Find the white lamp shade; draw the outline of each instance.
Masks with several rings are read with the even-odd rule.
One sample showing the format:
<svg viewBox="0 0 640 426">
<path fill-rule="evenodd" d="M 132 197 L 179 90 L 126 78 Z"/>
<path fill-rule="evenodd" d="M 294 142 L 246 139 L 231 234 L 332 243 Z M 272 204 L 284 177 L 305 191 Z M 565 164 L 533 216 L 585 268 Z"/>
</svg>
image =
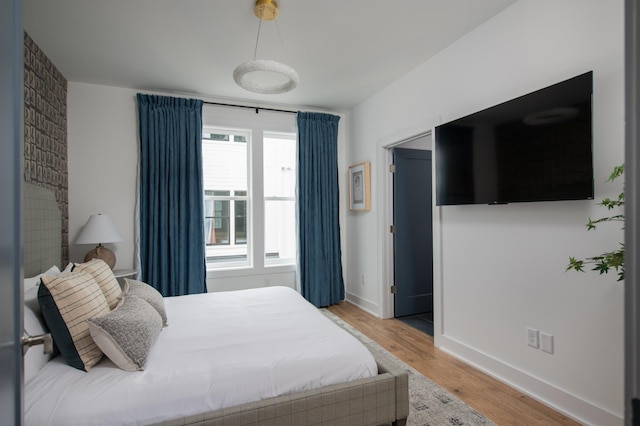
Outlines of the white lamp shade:
<svg viewBox="0 0 640 426">
<path fill-rule="evenodd" d="M 89 219 L 75 241 L 76 244 L 93 244 L 110 243 L 122 241 L 122 238 L 106 214 L 94 214 Z"/>
</svg>

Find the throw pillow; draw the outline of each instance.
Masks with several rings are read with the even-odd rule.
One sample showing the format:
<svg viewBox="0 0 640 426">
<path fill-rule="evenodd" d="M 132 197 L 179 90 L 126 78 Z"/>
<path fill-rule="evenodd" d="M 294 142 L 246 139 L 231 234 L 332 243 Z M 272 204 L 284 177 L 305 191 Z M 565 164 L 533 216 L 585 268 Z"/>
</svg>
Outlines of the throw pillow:
<svg viewBox="0 0 640 426">
<path fill-rule="evenodd" d="M 123 292 L 120 285 L 107 263 L 100 259 L 93 259 L 88 262 L 76 264 L 75 265 L 73 270 L 79 269 L 91 274 L 102 290 L 110 309 L 113 310 L 121 300 Z"/>
<path fill-rule="evenodd" d="M 161 317 L 151 305 L 136 296 L 126 295 L 122 303 L 118 308 L 103 316 L 88 319 L 90 333 L 93 339 L 99 347 L 110 360 L 121 369 L 127 371 L 136 371 L 143 370 L 149 353 L 163 326 Z"/>
<path fill-rule="evenodd" d="M 141 281 L 125 278 L 125 291 L 126 295 L 134 295 L 144 300 L 155 308 L 162 318 L 163 326 L 167 326 L 168 324 L 163 295 L 157 290 L 148 284 Z"/>
<path fill-rule="evenodd" d="M 63 274 L 56 277 L 47 275 L 41 277 L 41 284 L 38 290 L 38 300 L 43 316 L 58 349 L 69 365 L 81 370 L 88 371 L 101 359 L 103 354 L 90 336 L 87 319 L 107 314 L 110 310 L 102 291 L 92 276 L 84 271 L 76 271 Z"/>
</svg>

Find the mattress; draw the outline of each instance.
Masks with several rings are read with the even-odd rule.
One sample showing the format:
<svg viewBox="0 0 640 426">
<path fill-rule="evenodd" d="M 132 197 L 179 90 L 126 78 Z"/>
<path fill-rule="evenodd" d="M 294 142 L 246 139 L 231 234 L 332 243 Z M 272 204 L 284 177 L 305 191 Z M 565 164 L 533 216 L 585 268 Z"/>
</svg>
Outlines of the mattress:
<svg viewBox="0 0 640 426">
<path fill-rule="evenodd" d="M 336 325 L 289 287 L 271 287 L 256 289 L 164 298 L 169 325 L 162 330 L 150 353 L 144 371 L 126 372 L 119 369 L 106 357 L 87 373 L 70 367 L 59 357 L 52 359 L 25 386 L 25 425 L 144 425 L 320 387 L 374 376 L 378 373 L 376 363 L 370 352 L 354 337 Z"/>
</svg>

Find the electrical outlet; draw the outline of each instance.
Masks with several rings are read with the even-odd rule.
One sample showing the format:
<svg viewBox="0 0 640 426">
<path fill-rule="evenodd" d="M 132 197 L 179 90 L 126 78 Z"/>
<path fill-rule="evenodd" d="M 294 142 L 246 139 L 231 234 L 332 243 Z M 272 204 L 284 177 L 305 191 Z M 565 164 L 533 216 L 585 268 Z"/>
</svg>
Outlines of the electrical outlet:
<svg viewBox="0 0 640 426">
<path fill-rule="evenodd" d="M 361 285 L 365 285 L 365 275 L 363 274 L 361 274 Z"/>
<path fill-rule="evenodd" d="M 540 346 L 541 350 L 547 353 L 552 354 L 554 353 L 553 342 L 553 335 L 547 333 L 541 332 L 540 335 Z"/>
<path fill-rule="evenodd" d="M 528 345 L 532 347 L 537 349 L 539 346 L 539 341 L 538 336 L 539 338 L 538 330 L 528 327 L 527 330 L 527 341 Z"/>
</svg>

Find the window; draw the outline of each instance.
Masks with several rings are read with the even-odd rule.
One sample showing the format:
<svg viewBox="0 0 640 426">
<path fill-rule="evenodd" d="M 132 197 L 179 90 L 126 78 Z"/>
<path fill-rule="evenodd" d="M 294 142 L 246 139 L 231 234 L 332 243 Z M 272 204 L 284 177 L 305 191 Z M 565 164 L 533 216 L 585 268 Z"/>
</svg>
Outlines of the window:
<svg viewBox="0 0 640 426">
<path fill-rule="evenodd" d="M 264 197 L 265 237 L 265 264 L 295 263 L 296 251 L 296 240 L 295 225 L 296 221 L 295 194 L 297 172 L 296 143 L 295 135 L 288 134 L 269 134 L 265 133 L 263 141 L 263 156 L 264 164 L 263 169 Z"/>
<path fill-rule="evenodd" d="M 246 191 L 233 191 L 233 196 L 231 196 L 230 191 L 221 191 L 205 190 L 205 236 L 207 246 L 243 244 L 247 243 L 246 216 Z M 232 234 L 229 230 L 233 230 Z"/>
<path fill-rule="evenodd" d="M 203 169 L 205 232 L 207 264 L 209 270 L 250 269 L 257 270 L 286 265 L 296 265 L 296 227 L 295 204 L 296 172 L 296 133 L 269 131 L 259 129 L 233 130 L 223 128 L 209 127 L 205 124 L 203 131 Z"/>
<path fill-rule="evenodd" d="M 206 255 L 209 263 L 220 265 L 239 264 L 248 264 L 248 259 L 247 245 L 248 241 L 247 218 L 248 187 L 247 160 L 247 143 L 250 135 L 246 132 L 232 132 L 223 130 L 205 129 L 202 142 L 203 158 L 203 170 L 204 204 Z"/>
</svg>

